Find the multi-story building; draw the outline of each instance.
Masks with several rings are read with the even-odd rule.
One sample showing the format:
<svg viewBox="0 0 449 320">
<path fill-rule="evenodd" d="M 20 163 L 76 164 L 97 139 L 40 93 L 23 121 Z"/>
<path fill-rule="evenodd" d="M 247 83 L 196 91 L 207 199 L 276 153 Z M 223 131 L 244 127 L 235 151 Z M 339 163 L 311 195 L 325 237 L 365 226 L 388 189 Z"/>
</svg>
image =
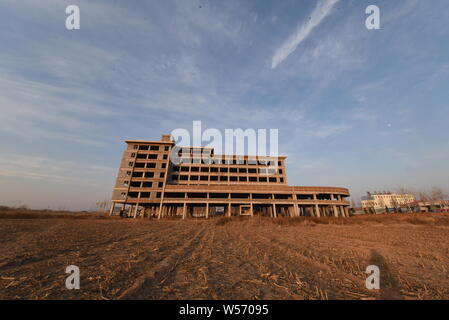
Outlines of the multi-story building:
<svg viewBox="0 0 449 320">
<path fill-rule="evenodd" d="M 275 217 L 282 216 L 335 216 L 348 217 L 349 202 L 345 199 L 350 196 L 348 189 L 333 187 L 297 187 L 288 185 L 285 164 L 286 157 L 256 157 L 229 155 L 215 155 L 213 148 L 191 147 L 179 152 L 170 135 L 162 135 L 161 141 L 145 141 L 127 140 L 127 147 L 124 152 L 113 192 L 110 214 L 116 214 L 116 205 L 122 214 L 135 217 L 203 217 L 207 218 L 218 215 L 230 216 L 241 215 L 259 215 Z M 180 161 L 170 161 L 174 154 Z M 201 156 L 205 154 L 209 157 Z"/>
<path fill-rule="evenodd" d="M 415 197 L 411 194 L 397 194 L 389 192 L 377 192 L 373 193 L 369 192 L 368 191 L 367 196 L 363 197 L 361 201 L 363 210 L 365 210 L 378 212 L 383 211 L 387 208 L 390 209 L 395 209 L 413 202 L 415 201 Z"/>
</svg>

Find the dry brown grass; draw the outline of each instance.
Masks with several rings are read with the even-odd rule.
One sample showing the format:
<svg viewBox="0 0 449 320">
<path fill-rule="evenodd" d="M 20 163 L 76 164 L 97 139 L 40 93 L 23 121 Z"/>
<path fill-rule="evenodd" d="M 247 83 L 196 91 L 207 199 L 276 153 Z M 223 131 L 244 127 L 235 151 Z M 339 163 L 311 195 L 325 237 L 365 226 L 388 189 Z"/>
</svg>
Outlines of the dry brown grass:
<svg viewBox="0 0 449 320">
<path fill-rule="evenodd" d="M 24 208 L 16 208 L 0 207 L 0 219 L 65 219 L 102 219 L 109 218 L 107 214 L 103 212 L 95 212 L 81 211 L 77 212 L 71 211 L 65 211 L 43 210 L 35 210 Z"/>
<path fill-rule="evenodd" d="M 319 218 L 225 218 L 179 221 L 136 219 L 74 219 L 69 217 L 46 219 L 2 219 L 0 226 L 0 299 L 114 299 L 125 298 L 148 299 L 449 299 L 449 246 L 447 241 L 449 237 L 448 214 L 419 214 L 413 215 L 365 216 L 347 219 Z M 365 288 L 365 268 L 373 263 L 381 268 L 381 291 L 370 291 Z M 79 265 L 81 272 L 81 290 L 67 290 L 64 285 L 66 265 Z"/>
<path fill-rule="evenodd" d="M 349 218 L 321 217 L 322 218 L 310 217 L 297 217 L 291 218 L 287 217 L 275 219 L 261 219 L 258 221 L 268 221 L 275 224 L 282 225 L 311 225 L 315 224 L 336 225 L 353 225 L 376 224 L 388 225 L 395 224 L 403 224 L 405 223 L 419 225 L 449 225 L 449 213 L 439 213 L 433 214 L 419 213 L 417 214 L 398 214 L 376 215 L 368 215 L 356 216 Z"/>
</svg>

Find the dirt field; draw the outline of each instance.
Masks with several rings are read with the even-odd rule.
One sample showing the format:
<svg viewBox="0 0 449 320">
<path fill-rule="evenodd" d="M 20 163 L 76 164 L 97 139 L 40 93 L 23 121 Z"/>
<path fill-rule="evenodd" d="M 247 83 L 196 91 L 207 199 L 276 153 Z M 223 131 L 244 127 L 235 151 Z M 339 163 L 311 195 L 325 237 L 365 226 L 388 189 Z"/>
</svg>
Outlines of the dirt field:
<svg viewBox="0 0 449 320">
<path fill-rule="evenodd" d="M 362 217 L 315 222 L 311 220 L 287 219 L 273 220 L 256 218 L 248 220 L 216 218 L 209 221 L 158 221 L 123 219 L 69 219 L 60 217 L 41 219 L 0 219 L 0 299 L 312 299 L 449 299 L 449 215 L 439 215 Z M 370 291 L 365 288 L 365 270 L 368 265 L 379 265 L 381 272 L 381 291 Z M 81 290 L 67 290 L 65 286 L 65 267 L 74 264 L 81 270 Z"/>
</svg>

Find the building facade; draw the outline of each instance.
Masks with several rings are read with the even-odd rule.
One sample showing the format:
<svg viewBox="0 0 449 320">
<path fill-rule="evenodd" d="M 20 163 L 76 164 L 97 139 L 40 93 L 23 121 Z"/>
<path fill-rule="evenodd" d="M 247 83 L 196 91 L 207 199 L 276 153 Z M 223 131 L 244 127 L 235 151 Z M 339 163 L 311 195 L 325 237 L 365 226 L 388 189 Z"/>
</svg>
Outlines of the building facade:
<svg viewBox="0 0 449 320">
<path fill-rule="evenodd" d="M 415 197 L 411 194 L 397 194 L 389 192 L 377 192 L 373 193 L 369 192 L 368 191 L 367 196 L 363 197 L 361 201 L 362 207 L 365 211 L 375 212 L 379 212 L 384 211 L 387 209 L 396 209 L 406 205 L 415 201 Z"/>
<path fill-rule="evenodd" d="M 345 199 L 350 196 L 348 189 L 333 187 L 316 187 L 288 186 L 285 165 L 286 157 L 257 157 L 229 155 L 216 155 L 212 148 L 194 147 L 179 149 L 171 139 L 171 135 L 162 135 L 161 141 L 126 140 L 127 147 L 124 151 L 113 192 L 110 215 L 117 214 L 134 217 L 147 217 L 152 218 L 175 217 L 181 218 L 222 216 L 255 215 L 277 217 L 281 216 L 348 217 L 349 202 Z"/>
</svg>

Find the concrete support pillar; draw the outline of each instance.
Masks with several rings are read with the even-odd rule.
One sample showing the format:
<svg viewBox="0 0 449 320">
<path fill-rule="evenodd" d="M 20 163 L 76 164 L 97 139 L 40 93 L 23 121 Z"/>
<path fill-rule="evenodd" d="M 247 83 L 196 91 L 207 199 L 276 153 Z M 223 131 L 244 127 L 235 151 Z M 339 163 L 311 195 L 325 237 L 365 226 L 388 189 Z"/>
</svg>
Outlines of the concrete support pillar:
<svg viewBox="0 0 449 320">
<path fill-rule="evenodd" d="M 254 204 L 250 203 L 250 209 L 251 211 L 250 212 L 251 216 L 254 216 L 253 205 Z"/>
<path fill-rule="evenodd" d="M 227 216 L 230 217 L 232 216 L 232 206 L 230 202 L 228 205 L 228 209 Z"/>
<path fill-rule="evenodd" d="M 161 219 L 162 215 L 162 205 L 160 205 L 157 213 L 158 219 Z"/>
<path fill-rule="evenodd" d="M 349 210 L 347 206 L 344 206 L 344 209 L 345 215 L 348 219 L 349 217 Z"/>
<path fill-rule="evenodd" d="M 335 205 L 333 205 L 333 211 L 334 217 L 338 217 L 338 215 L 337 206 Z"/>
<path fill-rule="evenodd" d="M 298 217 L 300 216 L 298 206 L 299 205 L 295 204 L 293 206 L 294 208 L 295 216 Z"/>
<path fill-rule="evenodd" d="M 109 216 L 112 216 L 113 212 L 115 208 L 115 202 L 112 202 L 110 209 Z"/>
<path fill-rule="evenodd" d="M 186 217 L 186 215 L 187 211 L 186 213 L 187 208 L 186 207 L 186 203 L 184 203 L 183 206 L 183 214 L 182 218 L 185 219 Z"/>
<path fill-rule="evenodd" d="M 128 213 L 128 217 L 131 217 L 132 215 L 133 210 L 134 206 L 132 205 L 130 205 Z"/>
<path fill-rule="evenodd" d="M 273 217 L 276 218 L 277 218 L 276 206 L 277 205 L 273 203 Z"/>
<path fill-rule="evenodd" d="M 318 204 L 315 204 L 315 215 L 316 217 L 320 217 L 321 216 L 320 212 L 320 208 L 319 208 Z M 316 201 L 317 201 L 317 196 L 314 192 L 313 196 L 313 200 Z"/>
<path fill-rule="evenodd" d="M 206 219 L 210 218 L 209 217 L 209 204 L 207 201 L 206 208 Z"/>
<path fill-rule="evenodd" d="M 133 218 L 136 218 L 137 217 L 137 213 L 139 205 L 138 203 L 137 203 L 134 210 Z"/>
</svg>

